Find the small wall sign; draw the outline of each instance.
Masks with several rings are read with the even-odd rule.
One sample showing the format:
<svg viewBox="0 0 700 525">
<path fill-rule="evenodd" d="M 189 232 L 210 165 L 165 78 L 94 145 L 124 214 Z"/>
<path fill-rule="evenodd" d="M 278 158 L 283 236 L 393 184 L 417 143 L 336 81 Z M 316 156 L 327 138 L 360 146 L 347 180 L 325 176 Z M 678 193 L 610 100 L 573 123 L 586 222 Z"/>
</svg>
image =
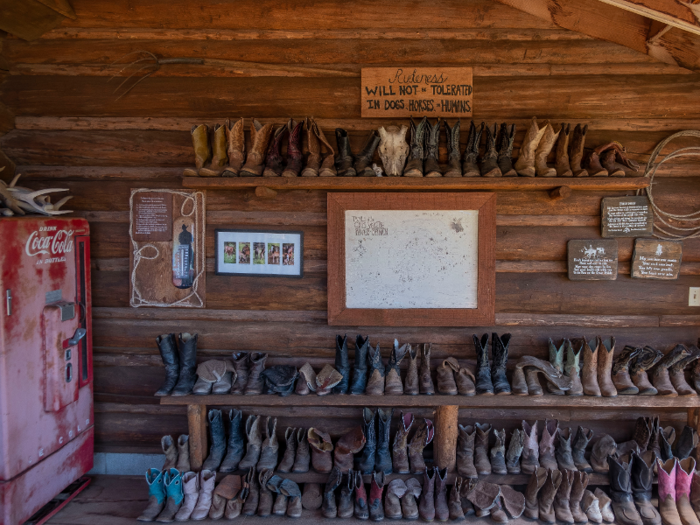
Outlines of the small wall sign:
<svg viewBox="0 0 700 525">
<path fill-rule="evenodd" d="M 653 235 L 653 212 L 648 198 L 643 196 L 634 196 L 630 197 L 607 197 L 602 199 L 601 206 L 601 234 L 603 238 L 622 237 L 644 237 Z"/>
<path fill-rule="evenodd" d="M 173 220 L 172 201 L 172 195 L 168 193 L 146 192 L 133 194 L 133 225 L 132 238 L 136 241 L 170 241 L 172 238 Z"/>
<path fill-rule="evenodd" d="M 569 240 L 568 245 L 568 275 L 570 280 L 613 280 L 617 279 L 618 263 L 618 245 L 617 240 L 606 240 L 594 239 L 592 240 Z"/>
<path fill-rule="evenodd" d="M 682 242 L 662 241 L 650 239 L 636 239 L 634 249 L 632 261 L 631 274 L 632 278 L 639 278 L 669 280 L 674 280 L 679 277 L 682 254 Z"/>
<path fill-rule="evenodd" d="M 385 67 L 381 68 L 362 68 L 361 73 L 361 117 L 366 118 L 401 117 L 418 116 L 458 118 L 472 116 L 473 74 L 472 68 L 440 68 Z"/>
</svg>

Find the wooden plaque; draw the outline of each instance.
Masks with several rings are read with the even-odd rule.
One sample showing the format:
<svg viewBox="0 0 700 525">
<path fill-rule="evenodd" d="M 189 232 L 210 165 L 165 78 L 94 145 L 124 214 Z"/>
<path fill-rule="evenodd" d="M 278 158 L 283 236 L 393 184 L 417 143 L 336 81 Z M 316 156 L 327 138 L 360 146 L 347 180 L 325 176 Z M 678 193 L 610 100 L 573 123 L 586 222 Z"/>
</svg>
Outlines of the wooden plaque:
<svg viewBox="0 0 700 525">
<path fill-rule="evenodd" d="M 366 118 L 387 118 L 419 116 L 455 118 L 472 116 L 473 75 L 472 68 L 433 67 L 429 68 L 397 67 L 383 67 L 381 68 L 361 68 L 361 117 Z"/>
<path fill-rule="evenodd" d="M 633 196 L 629 197 L 606 197 L 601 200 L 601 234 L 603 238 L 626 237 L 644 237 L 653 235 L 653 212 L 648 198 L 644 196 Z"/>
<path fill-rule="evenodd" d="M 492 326 L 495 322 L 495 224 L 496 194 L 490 193 L 328 193 L 328 325 L 375 326 Z"/>
<path fill-rule="evenodd" d="M 682 255 L 682 242 L 664 241 L 649 239 L 636 239 L 633 254 L 631 270 L 631 277 L 638 278 L 668 280 L 674 280 L 679 277 Z"/>
<path fill-rule="evenodd" d="M 618 263 L 618 245 L 617 240 L 606 240 L 594 239 L 592 240 L 569 240 L 568 245 L 568 275 L 570 280 L 613 280 L 617 279 Z"/>
</svg>

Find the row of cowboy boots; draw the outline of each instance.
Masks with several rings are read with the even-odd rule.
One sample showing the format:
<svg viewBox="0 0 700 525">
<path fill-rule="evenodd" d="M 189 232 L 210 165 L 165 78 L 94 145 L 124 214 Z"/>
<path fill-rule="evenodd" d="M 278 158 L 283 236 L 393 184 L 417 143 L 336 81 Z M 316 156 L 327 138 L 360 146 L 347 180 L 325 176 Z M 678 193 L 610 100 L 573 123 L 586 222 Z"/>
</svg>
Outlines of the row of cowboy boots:
<svg viewBox="0 0 700 525">
<path fill-rule="evenodd" d="M 175 443 L 171 435 L 166 435 L 161 438 L 161 444 L 162 450 L 165 456 L 165 461 L 161 471 L 168 471 L 173 468 L 182 473 L 186 472 L 190 470 L 190 462 L 189 435 L 180 435 Z"/>
<path fill-rule="evenodd" d="M 155 395 L 160 397 L 169 395 L 176 396 L 184 396 L 191 393 L 196 379 L 195 371 L 198 334 L 180 333 L 176 341 L 175 334 L 166 334 L 158 336 L 156 340 L 165 369 L 165 380 Z"/>
<path fill-rule="evenodd" d="M 589 474 L 585 472 L 566 470 L 549 469 L 539 466 L 531 475 L 525 493 L 525 505 L 524 516 L 529 519 L 536 519 L 546 523 L 552 523 L 559 522 L 572 525 L 576 523 L 587 523 L 589 520 L 594 523 L 602 523 L 603 520 L 613 522 L 610 507 L 611 499 L 602 491 L 598 489 L 593 493 L 587 490 L 589 479 Z"/>
<path fill-rule="evenodd" d="M 272 470 L 266 469 L 258 471 L 252 466 L 246 475 L 245 480 L 249 492 L 242 506 L 240 514 L 244 516 L 251 516 L 268 517 L 272 515 L 299 518 L 302 513 L 302 495 L 301 490 L 297 483 L 274 474 Z"/>
</svg>

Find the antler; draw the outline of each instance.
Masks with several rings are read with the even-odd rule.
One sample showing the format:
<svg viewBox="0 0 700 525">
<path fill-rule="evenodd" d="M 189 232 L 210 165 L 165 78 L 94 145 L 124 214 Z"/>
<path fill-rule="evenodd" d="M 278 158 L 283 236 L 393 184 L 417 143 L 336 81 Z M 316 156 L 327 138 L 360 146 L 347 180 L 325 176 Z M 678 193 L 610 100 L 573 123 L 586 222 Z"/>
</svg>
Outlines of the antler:
<svg viewBox="0 0 700 525">
<path fill-rule="evenodd" d="M 14 213 L 25 216 L 25 212 L 36 213 L 50 216 L 67 214 L 73 212 L 70 210 L 59 210 L 72 196 L 65 197 L 55 204 L 51 204 L 49 193 L 70 191 L 68 189 L 58 188 L 52 188 L 35 191 L 23 187 L 15 186 L 19 178 L 19 173 L 11 182 L 9 186 L 4 182 L 0 180 L 0 199 L 9 210 L 0 209 L 0 214 L 8 216 Z"/>
</svg>

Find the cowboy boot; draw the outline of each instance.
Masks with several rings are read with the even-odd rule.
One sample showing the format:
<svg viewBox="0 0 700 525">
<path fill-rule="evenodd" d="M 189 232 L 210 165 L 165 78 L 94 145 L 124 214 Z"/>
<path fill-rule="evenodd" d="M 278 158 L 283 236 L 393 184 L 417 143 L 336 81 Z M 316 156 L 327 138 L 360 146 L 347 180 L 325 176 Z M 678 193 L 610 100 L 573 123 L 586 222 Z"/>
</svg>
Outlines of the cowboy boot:
<svg viewBox="0 0 700 525">
<path fill-rule="evenodd" d="M 583 177 L 588 176 L 588 172 L 581 166 L 583 160 L 585 141 L 588 126 L 581 127 L 581 125 L 577 124 L 574 130 L 569 147 L 569 152 L 570 166 L 574 177 Z"/>
<path fill-rule="evenodd" d="M 155 468 L 150 468 L 146 473 L 145 477 L 149 488 L 149 494 L 148 505 L 137 519 L 139 521 L 152 522 L 162 511 L 166 502 L 166 492 L 164 482 L 164 477 L 170 470 L 162 472 Z"/>
<path fill-rule="evenodd" d="M 330 436 L 325 432 L 312 427 L 308 429 L 307 438 L 310 446 L 311 454 L 311 464 L 315 471 L 321 473 L 327 473 L 331 472 L 333 465 L 332 457 L 333 445 Z"/>
<path fill-rule="evenodd" d="M 583 496 L 581 503 L 581 508 L 590 522 L 597 524 L 601 524 L 603 520 L 599 505 L 599 499 L 589 490 L 585 490 Z"/>
<path fill-rule="evenodd" d="M 363 410 L 363 431 L 366 441 L 360 457 L 355 459 L 355 469 L 363 474 L 367 475 L 372 473 L 376 462 L 377 440 L 377 434 L 376 425 L 377 413 L 365 407 Z"/>
<path fill-rule="evenodd" d="M 374 470 L 378 472 L 382 472 L 387 475 L 392 474 L 392 465 L 390 448 L 389 444 L 390 438 L 390 433 L 391 419 L 393 415 L 393 408 L 387 411 L 377 408 L 377 444 Z"/>
<path fill-rule="evenodd" d="M 174 334 L 164 334 L 156 338 L 156 340 L 165 370 L 165 380 L 161 386 L 154 395 L 160 397 L 170 395 L 178 380 L 180 368 L 179 357 L 178 351 Z"/>
<path fill-rule="evenodd" d="M 291 473 L 294 463 L 296 451 L 297 428 L 288 427 L 285 431 L 285 445 L 286 445 L 284 454 L 277 468 L 278 471 L 282 473 Z"/>
<path fill-rule="evenodd" d="M 689 356 L 689 350 L 683 345 L 676 345 L 676 347 L 659 360 L 657 364 L 650 370 L 649 375 L 651 381 L 653 385 L 657 390 L 659 395 L 674 397 L 678 395 L 670 380 L 669 372 L 669 368 L 683 359 Z"/>
<path fill-rule="evenodd" d="M 189 471 L 182 474 L 182 488 L 184 498 L 182 504 L 174 517 L 174 521 L 185 521 L 189 520 L 197 502 L 199 494 L 199 474 Z"/>
<path fill-rule="evenodd" d="M 163 480 L 166 493 L 166 502 L 164 508 L 155 520 L 157 522 L 163 522 L 168 523 L 173 521 L 174 517 L 181 507 L 184 497 L 182 486 L 182 475 L 177 469 L 173 468 L 165 472 Z"/>
<path fill-rule="evenodd" d="M 232 358 L 233 366 L 236 373 L 236 378 L 232 385 L 231 394 L 243 394 L 249 377 L 249 367 L 250 365 L 248 352 L 239 352 L 237 353 L 233 353 Z"/>
<path fill-rule="evenodd" d="M 249 356 L 249 370 L 248 377 L 244 391 L 244 395 L 258 395 L 263 393 L 264 389 L 264 380 L 262 375 L 268 355 L 267 353 L 251 353 Z"/>
<path fill-rule="evenodd" d="M 426 466 L 423 470 L 423 483 L 419 506 L 419 515 L 422 520 L 430 522 L 435 518 L 435 482 L 436 480 L 437 468 L 429 469 Z"/>
<path fill-rule="evenodd" d="M 421 394 L 433 395 L 435 391 L 433 381 L 431 375 L 431 366 L 430 364 L 432 345 L 431 343 L 424 343 L 422 346 L 421 362 L 419 372 L 419 385 Z"/>
<path fill-rule="evenodd" d="M 501 492 L 500 503 L 507 515 L 512 519 L 517 519 L 521 517 L 525 509 L 525 498 L 524 494 L 514 489 L 508 485 L 501 485 Z M 492 512 L 492 519 L 496 520 L 496 514 Z M 508 522 L 507 517 L 504 522 Z"/>
<path fill-rule="evenodd" d="M 608 458 L 612 456 L 616 453 L 617 446 L 614 440 L 611 436 L 605 434 L 593 445 L 590 458 L 592 468 L 595 473 L 608 474 L 609 472 Z"/>
<path fill-rule="evenodd" d="M 258 462 L 260 455 L 262 440 L 260 429 L 260 416 L 249 415 L 246 421 L 245 430 L 247 439 L 246 448 L 246 453 L 244 457 L 240 462 L 238 466 L 239 470 L 246 470 L 254 467 Z"/>
<path fill-rule="evenodd" d="M 385 474 L 382 472 L 374 472 L 372 476 L 369 499 L 369 518 L 373 521 L 381 521 L 384 517 L 382 498 L 385 480 Z"/>
<path fill-rule="evenodd" d="M 322 511 L 322 515 L 326 518 L 333 518 L 337 517 L 337 510 L 335 491 L 342 483 L 342 474 L 338 468 L 334 468 L 328 472 L 330 472 L 329 477 L 326 483 L 323 496 Z"/>
<path fill-rule="evenodd" d="M 459 370 L 459 365 L 456 359 L 451 357 L 442 362 L 437 368 L 436 372 L 437 386 L 437 393 L 444 395 L 456 395 L 458 392 L 454 374 Z"/>
<path fill-rule="evenodd" d="M 476 378 L 476 390 L 477 394 L 483 394 L 492 395 L 494 392 L 491 370 L 489 363 L 488 352 L 488 334 L 484 334 L 480 340 L 474 333 L 473 340 L 475 346 L 477 358 L 477 363 L 475 376 Z"/>
<path fill-rule="evenodd" d="M 642 347 L 634 347 L 627 345 L 614 361 L 612 372 L 612 379 L 617 392 L 622 395 L 635 395 L 639 393 L 639 389 L 633 383 L 629 374 L 630 362 L 638 356 L 642 352 Z"/>
<path fill-rule="evenodd" d="M 460 494 L 462 509 L 466 517 L 467 516 L 471 516 L 475 514 L 475 509 L 472 503 L 469 499 L 469 495 L 473 492 L 477 484 L 477 480 L 472 478 L 467 479 L 463 479 L 462 488 L 461 486 Z"/>
<path fill-rule="evenodd" d="M 570 506 L 570 497 L 574 480 L 575 471 L 570 470 L 562 470 L 561 483 L 556 493 L 553 505 L 556 519 L 562 523 L 573 524 L 574 520 Z"/>
<path fill-rule="evenodd" d="M 558 348 L 550 337 L 548 344 L 549 352 L 549 361 L 560 374 L 564 374 L 564 355 L 567 339 L 564 339 Z M 551 394 L 558 395 L 565 395 L 564 391 L 549 383 L 548 389 Z"/>
<path fill-rule="evenodd" d="M 401 519 L 402 517 L 401 500 L 404 496 L 407 490 L 406 483 L 401 479 L 393 479 L 388 485 L 384 503 L 384 517 L 391 519 Z"/>
<path fill-rule="evenodd" d="M 467 144 L 462 163 L 462 172 L 464 177 L 476 177 L 480 176 L 480 171 L 477 162 L 482 133 L 485 127 L 483 123 L 477 128 L 471 120 Z"/>
<path fill-rule="evenodd" d="M 663 462 L 657 458 L 658 487 L 659 501 L 659 510 L 663 523 L 667 525 L 682 525 L 682 521 L 677 504 L 677 481 L 678 461 L 675 457 Z"/>
<path fill-rule="evenodd" d="M 189 445 L 189 435 L 179 435 L 177 442 L 177 462 L 175 468 L 182 473 L 187 472 L 191 470 L 190 466 Z"/>
<path fill-rule="evenodd" d="M 496 395 L 508 395 L 512 392 L 506 376 L 506 372 L 508 357 L 508 348 L 511 338 L 511 334 L 505 334 L 499 337 L 497 333 L 492 333 L 492 359 L 491 378 L 493 387 Z"/>
<path fill-rule="evenodd" d="M 446 177 L 462 177 L 460 146 L 460 130 L 461 122 L 459 119 L 451 129 L 446 120 L 445 122 L 445 126 L 447 142 L 448 162 L 448 168 L 444 175 Z"/>
<path fill-rule="evenodd" d="M 280 494 L 276 497 L 285 499 L 287 502 L 285 515 L 290 518 L 300 518 L 302 514 L 301 491 L 299 485 L 295 482 L 289 479 L 283 479 L 280 485 Z"/>
<path fill-rule="evenodd" d="M 623 169 L 615 164 L 616 157 L 616 153 L 615 149 L 608 149 L 601 152 L 600 161 L 602 166 L 608 173 L 610 177 L 624 177 L 625 173 Z"/>
<path fill-rule="evenodd" d="M 296 436 L 296 442 L 297 444 L 294 462 L 292 470 L 295 473 L 304 473 L 309 471 L 310 465 L 310 446 L 308 440 L 308 431 L 303 428 L 298 428 Z"/>
<path fill-rule="evenodd" d="M 539 396 L 543 395 L 543 390 L 536 374 L 542 374 L 548 383 L 562 391 L 567 391 L 571 389 L 572 385 L 572 379 L 560 372 L 549 362 L 530 356 L 523 356 L 517 362 L 513 373 L 512 384 L 512 392 L 517 395 L 534 395 Z"/>
<path fill-rule="evenodd" d="M 221 410 L 213 409 L 208 412 L 209 429 L 211 440 L 210 450 L 208 456 L 202 465 L 202 470 L 216 471 L 220 466 L 226 451 L 226 437 Z"/>
<path fill-rule="evenodd" d="M 272 509 L 274 502 L 274 497 L 272 492 L 268 487 L 268 481 L 273 477 L 273 471 L 269 469 L 264 469 L 258 472 L 258 488 L 259 492 L 257 509 L 255 514 L 260 517 L 269 517 L 272 513 Z"/>
<path fill-rule="evenodd" d="M 342 382 L 345 377 L 329 364 L 326 364 L 320 372 L 316 376 L 316 385 L 315 390 L 317 395 L 322 396 L 330 394 L 336 386 Z"/>
<path fill-rule="evenodd" d="M 692 378 L 694 389 L 695 387 L 696 392 L 700 393 L 700 360 L 698 360 L 693 368 L 692 374 Z M 700 349 L 699 349 L 693 345 L 690 350 L 695 353 L 696 351 L 700 352 Z"/>
<path fill-rule="evenodd" d="M 367 520 L 369 517 L 369 513 L 368 498 L 363 480 L 362 473 L 354 470 L 355 480 L 355 496 L 354 515 L 356 519 Z"/>
<path fill-rule="evenodd" d="M 687 366 L 698 360 L 700 354 L 694 354 L 696 355 L 691 355 L 681 360 L 669 368 L 669 376 L 672 384 L 679 396 L 697 396 L 696 391 L 687 383 L 684 370 L 685 370 Z"/>
<path fill-rule="evenodd" d="M 450 491 L 449 498 L 447 503 L 448 509 L 448 519 L 455 521 L 459 521 L 464 520 L 465 516 L 461 503 L 461 489 L 463 481 L 461 477 L 456 477 L 455 481 Z"/>
<path fill-rule="evenodd" d="M 241 428 L 242 414 L 240 410 L 230 409 L 229 414 L 227 448 L 226 454 L 220 466 L 219 471 L 224 473 L 228 472 L 232 472 L 238 469 L 245 450 L 244 443 L 244 435 Z"/>
<path fill-rule="evenodd" d="M 458 427 L 458 437 L 456 454 L 457 460 L 457 470 L 459 475 L 468 478 L 477 478 L 478 474 L 474 464 L 474 452 L 476 431 L 472 425 L 464 426 L 460 424 Z"/>
<path fill-rule="evenodd" d="M 426 468 L 423 456 L 423 451 L 426 446 L 432 442 L 434 435 L 434 429 L 432 421 L 428 419 L 424 419 L 422 424 L 418 428 L 409 444 L 409 459 L 410 469 L 412 473 L 417 474 L 421 473 Z"/>
<path fill-rule="evenodd" d="M 555 455 L 559 470 L 569 470 L 576 471 L 577 469 L 574 463 L 572 455 L 572 437 L 570 428 L 566 428 L 564 429 L 560 429 L 557 436 L 557 445 Z"/>
<path fill-rule="evenodd" d="M 225 509 L 224 516 L 227 520 L 231 520 L 240 516 L 244 505 L 247 500 L 249 493 L 249 486 L 244 482 L 242 488 L 234 498 L 227 501 Z"/>
<path fill-rule="evenodd" d="M 494 128 L 492 133 L 489 126 L 485 126 L 486 138 L 485 152 L 481 159 L 481 163 L 480 172 L 482 177 L 501 177 L 502 174 L 497 162 L 498 154 L 496 150 L 496 136 L 497 124 L 494 124 Z"/>
<path fill-rule="evenodd" d="M 228 161 L 226 136 L 225 127 L 217 123 L 214 127 L 211 146 L 213 155 L 212 154 L 211 162 L 208 166 L 202 167 L 199 171 L 199 176 L 217 176 L 221 174 Z"/>
<path fill-rule="evenodd" d="M 354 511 L 354 503 L 353 498 L 355 486 L 355 472 L 351 469 L 346 472 L 346 481 L 342 483 L 337 510 L 337 517 L 342 518 L 352 518 Z"/>
<path fill-rule="evenodd" d="M 545 421 L 544 428 L 539 448 L 539 461 L 541 465 L 549 470 L 557 470 L 558 467 L 555 455 L 554 441 L 559 430 L 558 425 L 558 420 L 552 420 L 546 419 Z"/>
<path fill-rule="evenodd" d="M 406 343 L 400 347 L 397 339 L 395 338 L 390 357 L 385 369 L 385 387 L 384 392 L 388 395 L 403 395 L 403 385 L 400 373 L 400 364 L 406 353 L 407 347 Z"/>
<path fill-rule="evenodd" d="M 439 144 L 442 121 L 439 117 L 435 125 L 431 125 L 429 120 L 427 124 L 427 131 L 425 137 L 425 158 L 424 169 L 425 177 L 433 178 L 438 177 L 442 177 L 442 174 L 439 163 Z"/>
<path fill-rule="evenodd" d="M 532 472 L 527 485 L 525 493 L 525 508 L 524 513 L 525 517 L 534 520 L 538 519 L 539 515 L 538 495 L 548 478 L 548 474 L 546 469 L 539 467 Z"/>
<path fill-rule="evenodd" d="M 659 458 L 661 453 L 660 448 L 660 432 L 659 416 L 654 416 L 649 418 L 650 422 L 651 434 L 648 445 L 646 450 L 654 453 Z M 653 458 L 651 461 L 653 465 Z"/>
<path fill-rule="evenodd" d="M 520 461 L 524 446 L 524 439 L 525 435 L 523 431 L 519 429 L 515 429 L 511 436 L 508 449 L 505 455 L 507 471 L 508 474 L 520 474 L 521 470 L 520 465 Z"/>
<path fill-rule="evenodd" d="M 633 433 L 633 441 L 636 442 L 640 451 L 646 451 L 651 438 L 651 418 L 639 417 L 636 421 Z"/>
<path fill-rule="evenodd" d="M 690 502 L 692 506 L 695 511 L 697 517 L 700 519 L 700 474 L 696 471 L 692 473 L 691 487 L 690 496 Z"/>
<path fill-rule="evenodd" d="M 565 375 L 571 379 L 572 385 L 570 389 L 566 391 L 566 395 L 579 396 L 583 395 L 583 388 L 580 376 L 580 359 L 582 350 L 581 347 L 578 351 L 574 351 L 573 344 L 569 339 L 566 339 L 565 352 L 564 371 Z"/>
<path fill-rule="evenodd" d="M 553 507 L 553 503 L 562 482 L 563 472 L 556 470 L 548 470 L 546 479 L 539 492 L 538 509 L 538 519 L 546 523 L 556 523 L 555 511 Z"/>
<path fill-rule="evenodd" d="M 256 468 L 260 471 L 267 469 L 273 471 L 277 465 L 279 446 L 276 434 L 277 418 L 267 417 L 265 424 L 265 430 L 266 436 L 262 444 L 260 457 Z"/>
<path fill-rule="evenodd" d="M 642 525 L 642 519 L 634 503 L 632 493 L 631 470 L 631 465 L 620 460 L 614 457 L 609 458 L 610 470 L 610 488 L 612 503 L 612 507 L 616 518 L 616 522 L 626 525 Z"/>
<path fill-rule="evenodd" d="M 574 475 L 572 487 L 570 495 L 570 511 L 575 523 L 587 523 L 588 519 L 586 513 L 582 510 L 581 503 L 590 478 L 587 473 L 575 471 Z"/>
<path fill-rule="evenodd" d="M 585 451 L 589 443 L 593 436 L 593 431 L 589 429 L 579 426 L 573 442 L 572 451 L 572 458 L 576 469 L 590 474 L 593 470 L 590 464 L 585 457 Z"/>
<path fill-rule="evenodd" d="M 474 396 L 476 392 L 474 370 L 470 364 L 455 371 L 454 379 L 456 384 L 458 393 L 461 395 L 470 396 Z"/>
<path fill-rule="evenodd" d="M 547 127 L 545 126 L 540 129 L 538 126 L 536 117 L 533 117 L 519 150 L 518 158 L 514 166 L 515 169 L 520 176 L 534 177 L 536 174 L 535 164 L 536 156 L 536 151 L 540 142 L 545 134 Z"/>
<path fill-rule="evenodd" d="M 178 457 L 178 453 L 177 448 L 173 439 L 171 435 L 166 435 L 161 438 L 161 446 L 163 453 L 165 456 L 165 461 L 163 466 L 161 470 L 165 472 L 172 468 L 175 468 L 177 461 Z"/>
<path fill-rule="evenodd" d="M 600 152 L 599 147 L 592 151 L 588 157 L 587 162 L 587 170 L 590 176 L 608 176 L 608 170 L 604 168 L 600 162 Z"/>
<path fill-rule="evenodd" d="M 183 333 L 178 335 L 178 355 L 180 368 L 178 380 L 175 386 L 171 392 L 171 396 L 182 396 L 189 395 L 192 391 L 196 378 L 196 358 L 198 335 L 196 334 Z"/>
<path fill-rule="evenodd" d="M 302 505 L 305 510 L 317 510 L 321 508 L 323 500 L 323 491 L 320 484 L 316 483 L 304 483 L 302 498 Z"/>
<path fill-rule="evenodd" d="M 273 131 L 273 125 L 269 124 L 263 125 L 256 120 L 253 120 L 250 131 L 252 146 L 246 157 L 246 161 L 238 175 L 242 177 L 254 177 L 261 176 L 263 172 L 263 165 L 265 161 L 265 155 L 267 151 Z"/>
<path fill-rule="evenodd" d="M 348 473 L 353 467 L 353 455 L 361 451 L 365 444 L 366 440 L 362 429 L 359 425 L 342 436 L 337 442 L 334 449 L 334 465 L 340 468 L 342 473 Z"/>
<path fill-rule="evenodd" d="M 347 335 L 342 337 L 337 334 L 336 339 L 335 368 L 342 376 L 341 381 L 331 390 L 335 394 L 346 394 L 349 387 L 350 373 L 350 369 L 347 344 Z"/>
<path fill-rule="evenodd" d="M 698 525 L 699 521 L 697 516 L 691 505 L 690 498 L 692 479 L 695 473 L 696 461 L 693 457 L 689 457 L 678 461 L 676 473 L 676 499 L 677 509 L 683 524 L 694 525 Z"/>
<path fill-rule="evenodd" d="M 409 478 L 405 483 L 407 488 L 406 492 L 401 500 L 401 509 L 403 518 L 409 520 L 414 520 L 419 517 L 418 500 L 422 492 L 422 486 L 419 480 L 415 478 Z"/>
<path fill-rule="evenodd" d="M 429 125 L 427 117 L 424 117 L 417 126 L 411 117 L 410 122 L 410 126 L 411 136 L 409 157 L 403 172 L 403 176 L 408 177 L 423 177 L 424 173 L 423 167 L 426 154 L 425 147 L 427 131 Z"/>
<path fill-rule="evenodd" d="M 497 145 L 498 149 L 498 156 L 497 163 L 503 177 L 513 177 L 517 176 L 517 173 L 513 167 L 512 160 L 512 153 L 515 134 L 515 124 L 511 125 L 510 132 L 506 123 L 502 123 L 499 132 Z"/>
<path fill-rule="evenodd" d="M 379 133 L 375 130 L 371 130 L 364 147 L 357 157 L 355 157 L 354 168 L 356 172 L 357 176 L 374 177 L 377 175 L 372 168 L 372 161 L 376 150 L 381 139 Z"/>
<path fill-rule="evenodd" d="M 364 394 L 367 383 L 367 361 L 369 342 L 369 338 L 368 336 L 364 338 L 360 335 L 357 335 L 355 345 L 354 365 L 350 387 L 350 395 L 359 395 Z"/>
<path fill-rule="evenodd" d="M 598 375 L 597 379 L 601 392 L 604 397 L 617 397 L 617 391 L 613 383 L 611 374 L 615 344 L 615 338 L 611 337 L 604 340 L 598 336 Z"/>
<path fill-rule="evenodd" d="M 307 133 L 307 138 L 309 154 L 307 160 L 306 166 L 302 172 L 302 176 L 308 177 L 311 176 L 320 176 L 324 177 L 329 176 L 336 176 L 337 173 L 334 162 L 335 151 L 326 138 L 323 132 L 317 125 L 313 118 L 307 118 L 305 126 Z M 325 148 L 327 153 L 323 157 L 321 148 Z"/>
<path fill-rule="evenodd" d="M 559 136 L 556 147 L 555 168 L 558 177 L 572 177 L 573 173 L 570 167 L 570 161 L 568 152 L 570 125 L 568 124 L 562 124 L 560 129 Z"/>
<path fill-rule="evenodd" d="M 205 519 L 208 515 L 211 507 L 213 496 L 213 492 L 215 488 L 216 476 L 215 472 L 202 469 L 199 474 L 199 493 L 196 504 L 189 518 L 191 520 L 199 521 Z M 255 510 L 253 509 L 253 514 Z"/>
<path fill-rule="evenodd" d="M 648 465 L 641 456 L 632 451 L 630 460 L 631 468 L 631 489 L 636 506 L 644 525 L 661 525 L 661 518 L 655 506 L 651 503 L 653 474 L 653 465 Z"/>
<path fill-rule="evenodd" d="M 505 429 L 500 430 L 502 431 L 494 430 L 495 442 L 494 446 L 490 449 L 490 457 L 491 473 L 502 475 L 508 474 L 505 459 Z"/>
<path fill-rule="evenodd" d="M 184 176 L 197 176 L 202 168 L 207 165 L 211 159 L 211 152 L 209 142 L 209 127 L 205 124 L 191 126 L 191 132 L 192 140 L 195 156 L 195 169 L 188 168 L 184 170 Z"/>
<path fill-rule="evenodd" d="M 630 363 L 630 375 L 634 384 L 639 390 L 639 395 L 657 395 L 658 391 L 650 382 L 647 372 L 663 357 L 663 353 L 649 346 L 645 346 L 637 357 Z"/>
<path fill-rule="evenodd" d="M 602 395 L 598 381 L 598 360 L 600 353 L 599 349 L 600 345 L 600 339 L 598 338 L 588 341 L 582 337 L 583 347 L 582 351 L 583 355 L 582 382 L 583 391 L 585 395 L 600 397 Z"/>
<path fill-rule="evenodd" d="M 539 454 L 537 420 L 532 426 L 524 420 L 522 421 L 523 443 L 523 450 L 521 460 L 521 469 L 524 474 L 532 474 L 540 467 L 539 458 Z"/>
<path fill-rule="evenodd" d="M 474 488 L 466 496 L 476 509 L 476 513 L 477 517 L 484 517 L 490 515 L 495 519 L 494 513 L 498 512 L 502 512 L 498 507 L 501 494 L 501 487 L 495 484 L 483 481 L 479 481 L 475 483 Z"/>
<path fill-rule="evenodd" d="M 368 395 L 383 395 L 385 386 L 385 369 L 382 361 L 379 343 L 377 343 L 376 348 L 368 347 L 369 359 L 369 377 L 365 392 Z"/>
<path fill-rule="evenodd" d="M 283 171 L 283 158 L 281 152 L 282 144 L 288 129 L 288 125 L 282 125 L 275 130 L 269 143 L 265 157 L 265 167 L 262 174 L 265 177 L 280 177 Z"/>
<path fill-rule="evenodd" d="M 277 365 L 270 368 L 263 370 L 262 374 L 266 389 L 265 394 L 277 394 L 282 397 L 289 396 L 294 390 L 294 386 L 300 374 L 294 365 Z"/>
<path fill-rule="evenodd" d="M 412 348 L 409 343 L 406 354 L 409 360 L 404 386 L 404 394 L 409 395 L 415 395 L 419 394 L 418 354 L 418 348 Z"/>
<path fill-rule="evenodd" d="M 594 492 L 595 497 L 599 500 L 599 507 L 602 519 L 608 523 L 615 523 L 615 516 L 612 509 L 612 501 L 608 495 L 603 491 L 599 488 L 596 488 Z"/>
<path fill-rule="evenodd" d="M 338 176 L 356 176 L 357 174 L 353 166 L 354 162 L 354 158 L 350 146 L 349 138 L 346 130 L 340 128 L 336 128 L 336 137 L 338 150 L 335 156 L 335 166 Z"/>
<path fill-rule="evenodd" d="M 293 178 L 299 176 L 302 168 L 303 158 L 301 147 L 302 133 L 304 122 L 295 123 L 291 118 L 287 125 L 289 137 L 288 139 L 287 156 L 287 161 L 286 166 L 282 174 L 283 177 Z"/>
<path fill-rule="evenodd" d="M 392 448 L 392 462 L 394 471 L 399 474 L 406 474 L 410 473 L 410 465 L 409 467 L 407 444 L 408 436 L 414 421 L 413 415 L 409 412 L 405 414 L 401 412 L 398 429 L 395 435 Z M 459 457 L 459 447 L 457 454 Z"/>
<path fill-rule="evenodd" d="M 295 389 L 295 393 L 299 395 L 308 395 L 312 391 L 316 391 L 317 380 L 316 379 L 316 373 L 307 361 L 299 370 L 299 379 L 296 383 Z"/>
<path fill-rule="evenodd" d="M 475 423 L 476 431 L 474 462 L 478 475 L 487 475 L 492 473 L 492 467 L 488 457 L 489 443 L 489 439 L 492 428 L 491 424 L 483 424 Z"/>
<path fill-rule="evenodd" d="M 435 467 L 435 517 L 439 521 L 447 521 L 450 513 L 447 500 L 447 468 L 441 469 Z"/>
<path fill-rule="evenodd" d="M 694 428 L 687 425 L 686 424 L 676 442 L 674 449 L 674 456 L 679 459 L 679 461 L 687 458 L 696 448 L 698 444 L 698 435 Z"/>
<path fill-rule="evenodd" d="M 225 167 L 221 177 L 234 177 L 238 176 L 242 166 L 245 161 L 245 142 L 244 131 L 245 123 L 243 117 L 235 122 L 231 120 L 227 119 L 224 128 L 227 147 L 228 166 Z"/>
</svg>

